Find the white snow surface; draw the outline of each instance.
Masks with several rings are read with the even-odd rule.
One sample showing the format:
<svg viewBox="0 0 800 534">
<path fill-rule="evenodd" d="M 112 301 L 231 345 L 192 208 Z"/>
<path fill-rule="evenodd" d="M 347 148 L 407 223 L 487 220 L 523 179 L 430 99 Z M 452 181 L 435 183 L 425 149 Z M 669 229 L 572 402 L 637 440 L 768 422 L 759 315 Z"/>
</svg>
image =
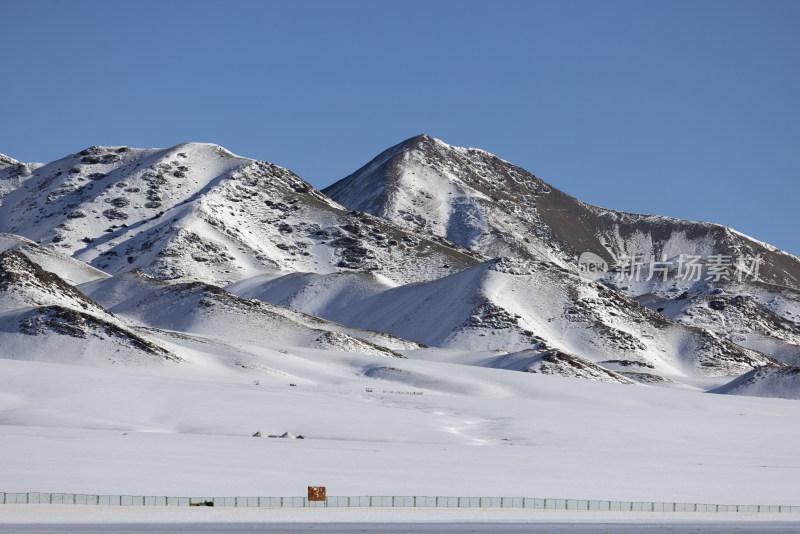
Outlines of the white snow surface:
<svg viewBox="0 0 800 534">
<path fill-rule="evenodd" d="M 185 496 L 303 495 L 307 485 L 325 485 L 329 495 L 409 495 L 536 496 L 695 502 L 797 504 L 800 500 L 795 474 L 800 465 L 795 449 L 800 416 L 793 401 L 707 394 L 696 391 L 613 384 L 422 360 L 391 360 L 392 371 L 381 374 L 365 372 L 379 364 L 374 357 L 305 349 L 282 352 L 259 350 L 255 355 L 263 370 L 259 372 L 230 365 L 223 349 L 208 347 L 206 355 L 179 353 L 193 364 L 172 364 L 156 368 L 103 368 L 0 359 L 0 447 L 13 453 L 0 456 L 4 490 Z M 304 434 L 306 440 L 253 439 L 252 432 Z"/>
</svg>

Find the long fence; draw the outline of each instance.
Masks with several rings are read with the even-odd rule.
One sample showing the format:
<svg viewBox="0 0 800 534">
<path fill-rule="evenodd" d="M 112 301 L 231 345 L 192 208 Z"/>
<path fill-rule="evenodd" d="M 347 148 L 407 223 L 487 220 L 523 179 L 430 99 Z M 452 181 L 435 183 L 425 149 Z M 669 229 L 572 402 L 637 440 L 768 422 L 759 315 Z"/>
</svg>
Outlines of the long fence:
<svg viewBox="0 0 800 534">
<path fill-rule="evenodd" d="M 250 508 L 464 508 L 587 511 L 663 512 L 744 513 L 800 513 L 800 506 L 774 505 L 738 505 L 656 502 L 589 500 L 546 498 L 494 497 L 397 496 L 332 496 L 323 501 L 310 501 L 305 497 L 181 497 L 159 496 L 104 495 L 28 492 L 22 493 L 0 492 L 0 504 L 48 504 L 140 507 L 145 506 L 175 506 L 179 507 L 202 506 Z"/>
</svg>

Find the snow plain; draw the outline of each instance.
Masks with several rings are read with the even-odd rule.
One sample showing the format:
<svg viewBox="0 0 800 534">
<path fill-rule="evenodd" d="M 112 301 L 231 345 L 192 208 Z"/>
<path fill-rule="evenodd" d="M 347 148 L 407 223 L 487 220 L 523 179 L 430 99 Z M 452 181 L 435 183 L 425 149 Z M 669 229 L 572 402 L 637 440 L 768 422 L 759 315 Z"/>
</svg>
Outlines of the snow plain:
<svg viewBox="0 0 800 534">
<path fill-rule="evenodd" d="M 4 491 L 51 491 L 100 494 L 192 496 L 303 496 L 308 485 L 326 485 L 329 495 L 509 496 L 741 504 L 799 504 L 797 443 L 800 433 L 796 401 L 708 394 L 692 390 L 602 383 L 417 359 L 402 360 L 307 349 L 282 352 L 261 350 L 263 371 L 254 385 L 253 372 L 229 365 L 221 358 L 194 358 L 193 364 L 165 362 L 159 366 L 100 368 L 0 359 L 0 450 L 14 453 L 0 455 Z M 287 440 L 250 437 L 254 432 L 306 434 L 308 440 Z"/>
</svg>

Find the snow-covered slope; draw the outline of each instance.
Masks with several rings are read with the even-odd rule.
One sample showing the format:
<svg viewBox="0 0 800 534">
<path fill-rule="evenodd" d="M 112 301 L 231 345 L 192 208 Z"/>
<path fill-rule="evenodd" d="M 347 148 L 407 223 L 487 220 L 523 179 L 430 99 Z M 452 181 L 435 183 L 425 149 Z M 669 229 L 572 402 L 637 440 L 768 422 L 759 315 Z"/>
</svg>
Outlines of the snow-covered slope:
<svg viewBox="0 0 800 534">
<path fill-rule="evenodd" d="M 768 354 L 778 360 L 791 365 L 800 365 L 800 325 L 777 314 L 752 297 L 743 295 L 731 295 L 720 292 L 714 295 L 705 295 L 701 296 L 685 293 L 674 299 L 667 299 L 653 295 L 645 295 L 635 299 L 642 304 L 682 324 L 704 328 L 722 335 L 739 345 Z"/>
<path fill-rule="evenodd" d="M 0 254 L 0 357 L 4 358 L 76 364 L 104 365 L 109 363 L 138 364 L 180 360 L 146 336 L 135 332 L 116 317 L 53 273 L 44 270 L 17 250 L 9 249 Z"/>
<path fill-rule="evenodd" d="M 771 397 L 800 400 L 800 367 L 778 367 L 766 366 L 751 371 L 723 386 L 711 391 L 713 393 L 765 397 Z"/>
<path fill-rule="evenodd" d="M 103 316 L 107 316 L 108 312 L 89 299 L 55 274 L 47 272 L 21 252 L 12 248 L 0 253 L 0 308 L 14 309 L 19 308 L 45 306 L 62 306 Z"/>
<path fill-rule="evenodd" d="M 492 357 L 481 362 L 482 366 L 499 369 L 516 370 L 525 372 L 579 378 L 607 382 L 631 384 L 635 382 L 620 374 L 606 369 L 586 359 L 567 354 L 557 350 L 538 351 L 534 350 L 525 350 L 520 352 Z"/>
<path fill-rule="evenodd" d="M 8 250 L 16 250 L 21 252 L 45 270 L 56 274 L 61 278 L 71 284 L 79 284 L 108 277 L 109 275 L 88 265 L 82 261 L 76 260 L 57 251 L 43 247 L 30 240 L 20 236 L 9 234 L 0 234 L 0 252 Z"/>
<path fill-rule="evenodd" d="M 132 330 L 117 321 L 109 321 L 95 315 L 59 306 L 32 307 L 0 312 L 0 358 L 30 361 L 38 361 L 79 365 L 103 366 L 116 364 L 129 365 L 149 365 L 167 362 L 180 362 L 179 358 L 150 338 Z"/>
<path fill-rule="evenodd" d="M 344 209 L 283 168 L 271 164 L 239 157 L 214 144 L 187 143 L 168 149 L 141 150 L 124 147 L 93 147 L 49 164 L 26 164 L 24 173 L 13 165 L 0 170 L 0 230 L 18 234 L 113 274 L 137 269 L 160 278 L 185 281 L 198 280 L 221 285 L 255 276 L 297 272 L 376 271 L 399 283 L 432 279 L 476 264 L 476 255 L 443 240 L 411 235 L 386 221 Z"/>
<path fill-rule="evenodd" d="M 328 274 L 302 273 L 289 274 L 278 278 L 264 277 L 254 277 L 227 286 L 226 290 L 245 298 L 253 298 L 298 310 L 320 317 L 337 317 L 342 312 L 368 297 L 378 294 L 397 285 L 390 280 L 372 272 L 341 272 Z"/>
<path fill-rule="evenodd" d="M 167 283 L 137 272 L 118 275 L 109 279 L 83 285 L 80 289 L 107 306 L 112 312 L 133 322 L 155 328 L 269 347 L 298 346 L 393 357 L 403 357 L 394 350 L 415 349 L 420 345 L 378 332 L 368 332 L 336 324 L 292 310 L 257 300 L 240 298 L 217 287 L 199 282 L 185 283 Z"/>
<path fill-rule="evenodd" d="M 469 350 L 537 350 L 541 352 L 554 349 L 598 363 L 616 371 L 639 371 L 668 376 L 728 376 L 743 373 L 755 367 L 777 362 L 764 354 L 740 347 L 724 337 L 704 329 L 678 324 L 644 307 L 616 291 L 548 264 L 506 259 L 498 259 L 432 282 L 394 288 L 364 299 L 332 314 L 330 319 L 361 328 L 380 330 L 430 345 Z"/>
</svg>

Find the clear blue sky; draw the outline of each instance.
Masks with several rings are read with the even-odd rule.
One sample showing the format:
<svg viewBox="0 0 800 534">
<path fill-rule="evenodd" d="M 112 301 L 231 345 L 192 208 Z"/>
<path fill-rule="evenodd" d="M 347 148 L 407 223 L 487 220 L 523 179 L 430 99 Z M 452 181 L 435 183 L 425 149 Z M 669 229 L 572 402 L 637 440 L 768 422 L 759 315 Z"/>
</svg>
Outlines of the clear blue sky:
<svg viewBox="0 0 800 534">
<path fill-rule="evenodd" d="M 722 223 L 800 255 L 797 215 L 800 181 L 800 1 L 534 1 L 524 2 L 376 1 L 276 2 L 0 0 L 2 19 L 0 54 L 0 152 L 24 161 L 50 161 L 94 144 L 163 147 L 186 141 L 216 142 L 236 153 L 286 166 L 314 185 L 321 188 L 359 168 L 380 151 L 420 132 L 456 145 L 483 148 L 526 169 L 576 197 L 604 207 Z"/>
</svg>

